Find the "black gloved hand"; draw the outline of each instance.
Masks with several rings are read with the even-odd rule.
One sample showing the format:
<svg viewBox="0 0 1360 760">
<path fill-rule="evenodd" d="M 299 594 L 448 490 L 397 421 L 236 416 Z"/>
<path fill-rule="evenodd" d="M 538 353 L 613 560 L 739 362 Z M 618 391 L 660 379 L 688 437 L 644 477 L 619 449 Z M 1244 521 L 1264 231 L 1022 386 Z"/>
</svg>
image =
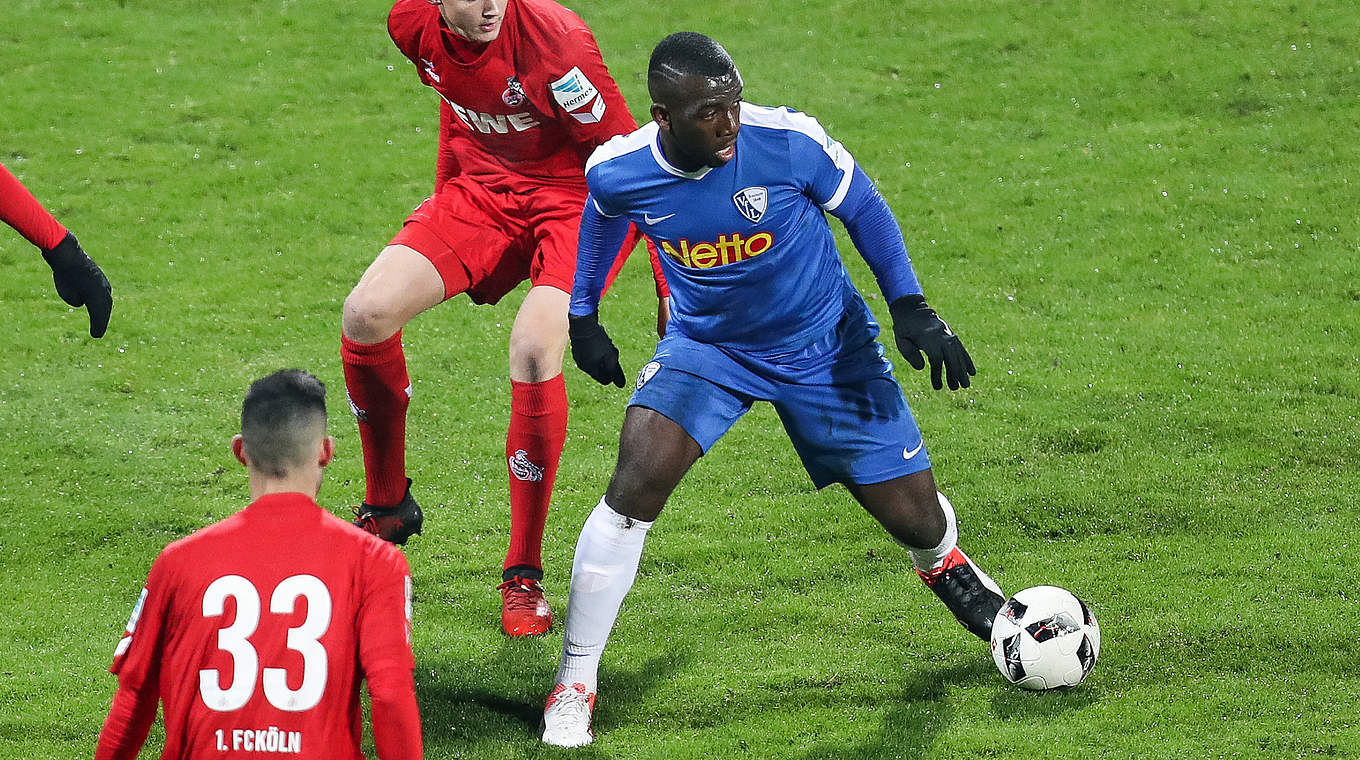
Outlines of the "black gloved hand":
<svg viewBox="0 0 1360 760">
<path fill-rule="evenodd" d="M 75 307 L 86 306 L 89 316 L 91 337 L 98 338 L 104 336 L 110 317 L 113 303 L 110 283 L 100 268 L 83 250 L 74 235 L 68 231 L 64 239 L 55 247 L 49 250 L 43 250 L 42 255 L 53 271 L 53 278 L 58 295 L 69 305 Z"/>
<path fill-rule="evenodd" d="M 951 390 L 970 387 L 969 376 L 976 374 L 974 365 L 962 342 L 926 303 L 923 295 L 915 294 L 900 297 L 889 305 L 897 348 L 913 368 L 919 370 L 926 367 L 921 352 L 930 362 L 932 386 L 937 390 L 942 388 L 941 369 L 946 370 L 948 386 Z"/>
<path fill-rule="evenodd" d="M 572 356 L 577 366 L 602 385 L 613 384 L 621 388 L 625 386 L 624 374 L 619 362 L 619 352 L 614 344 L 598 321 L 598 311 L 583 316 L 569 315 L 569 335 Z"/>
</svg>

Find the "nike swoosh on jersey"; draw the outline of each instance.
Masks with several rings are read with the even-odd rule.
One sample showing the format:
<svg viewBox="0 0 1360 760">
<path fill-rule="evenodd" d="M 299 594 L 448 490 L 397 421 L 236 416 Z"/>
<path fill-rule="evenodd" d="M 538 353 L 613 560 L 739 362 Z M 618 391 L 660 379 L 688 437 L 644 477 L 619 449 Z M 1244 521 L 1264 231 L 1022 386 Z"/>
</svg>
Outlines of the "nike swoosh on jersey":
<svg viewBox="0 0 1360 760">
<path fill-rule="evenodd" d="M 653 217 L 648 214 L 644 213 L 644 220 L 646 224 L 651 225 L 657 224 L 675 216 L 674 213 L 658 217 Z"/>
<path fill-rule="evenodd" d="M 921 441 L 914 449 L 904 449 L 903 454 L 904 459 L 910 460 L 922 450 L 925 441 Z"/>
</svg>

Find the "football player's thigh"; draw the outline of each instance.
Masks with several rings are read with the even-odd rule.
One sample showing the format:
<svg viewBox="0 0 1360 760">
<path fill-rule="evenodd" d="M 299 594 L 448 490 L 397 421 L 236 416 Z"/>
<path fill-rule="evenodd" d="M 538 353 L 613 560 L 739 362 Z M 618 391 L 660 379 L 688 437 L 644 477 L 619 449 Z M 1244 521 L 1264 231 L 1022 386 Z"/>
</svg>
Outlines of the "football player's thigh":
<svg viewBox="0 0 1360 760">
<path fill-rule="evenodd" d="M 629 401 L 629 406 L 640 406 L 654 410 L 676 423 L 698 444 L 702 452 L 707 452 L 751 406 L 753 399 L 715 383 L 697 367 L 680 368 L 653 360 L 645 365 L 637 378 L 635 391 Z"/>
<path fill-rule="evenodd" d="M 714 384 L 703 377 L 651 362 L 639 377 L 638 387 L 630 401 L 620 439 L 618 463 L 607 492 L 609 503 L 630 517 L 648 521 L 656 519 L 670 494 L 693 463 L 701 456 L 750 408 L 751 399 Z"/>
<path fill-rule="evenodd" d="M 816 486 L 820 488 L 834 482 L 867 483 L 881 482 L 925 469 L 930 466 L 921 434 L 896 382 L 885 375 L 843 385 L 792 385 L 774 403 L 794 446 Z"/>
<path fill-rule="evenodd" d="M 445 287 L 436 264 L 413 245 L 419 244 L 408 234 L 386 246 L 366 270 L 345 301 L 342 319 L 343 332 L 348 338 L 364 343 L 375 343 L 387 339 L 418 314 L 442 302 L 445 297 Z M 403 231 L 408 233 L 421 225 L 411 223 Z"/>
</svg>

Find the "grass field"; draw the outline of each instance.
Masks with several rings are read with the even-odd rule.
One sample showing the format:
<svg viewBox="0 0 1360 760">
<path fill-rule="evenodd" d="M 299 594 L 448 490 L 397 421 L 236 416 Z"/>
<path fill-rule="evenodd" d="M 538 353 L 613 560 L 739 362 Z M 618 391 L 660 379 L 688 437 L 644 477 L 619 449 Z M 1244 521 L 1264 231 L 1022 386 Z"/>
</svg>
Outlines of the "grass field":
<svg viewBox="0 0 1360 760">
<path fill-rule="evenodd" d="M 809 111 L 852 151 L 895 208 L 928 297 L 965 341 L 979 369 L 971 390 L 940 394 L 903 363 L 898 375 L 929 442 L 938 480 L 960 510 L 964 547 L 1009 590 L 1047 583 L 1068 586 L 1092 604 L 1105 631 L 1103 658 L 1088 683 L 1066 693 L 1032 694 L 1013 689 L 913 576 L 909 559 L 839 488 L 814 492 L 770 410 L 758 408 L 693 469 L 656 527 L 602 667 L 596 745 L 573 754 L 587 758 L 1360 757 L 1360 550 L 1360 227 L 1360 83 L 1356 9 L 1348 2 L 801 0 L 668 4 L 626 0 L 578 0 L 635 115 L 647 115 L 642 73 L 653 43 L 686 28 L 715 35 L 741 65 L 749 101 Z M 338 360 L 339 305 L 366 265 L 432 185 L 437 96 L 421 86 L 385 34 L 386 1 L 5 0 L 0 5 L 0 159 L 75 232 L 114 282 L 116 306 L 107 337 L 89 340 L 84 315 L 62 305 L 34 248 L 0 228 L 0 300 L 14 318 L 0 327 L 0 515 L 0 758 L 89 756 L 116 682 L 105 669 L 153 557 L 165 544 L 243 506 L 246 480 L 227 449 L 246 384 L 281 365 L 309 368 L 327 382 L 339 455 L 321 499 L 339 514 L 362 497 L 362 468 Z M 518 297 L 491 308 L 458 299 L 416 320 L 404 334 L 415 388 L 409 458 L 428 526 L 406 549 L 417 578 L 415 647 L 427 753 L 432 758 L 561 757 L 532 736 L 561 644 L 560 630 L 532 642 L 503 638 L 495 615 L 507 516 L 503 444 L 509 396 L 504 347 Z M 545 547 L 550 599 L 563 612 L 573 545 L 611 470 L 625 395 L 569 368 L 572 425 Z M 645 266 L 630 265 L 601 312 L 632 372 L 650 356 L 653 302 Z M 876 292 L 866 265 L 849 252 L 850 270 L 867 294 Z"/>
</svg>

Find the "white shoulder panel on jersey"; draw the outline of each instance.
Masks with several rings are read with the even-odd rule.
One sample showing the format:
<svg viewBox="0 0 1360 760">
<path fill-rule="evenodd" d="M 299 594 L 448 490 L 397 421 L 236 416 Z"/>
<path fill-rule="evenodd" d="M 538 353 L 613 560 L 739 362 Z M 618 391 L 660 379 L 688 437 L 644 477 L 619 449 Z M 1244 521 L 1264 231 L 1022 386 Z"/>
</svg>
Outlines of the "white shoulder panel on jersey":
<svg viewBox="0 0 1360 760">
<path fill-rule="evenodd" d="M 607 161 L 647 148 L 655 141 L 658 128 L 656 122 L 652 121 L 632 132 L 627 134 L 614 136 L 596 148 L 586 162 L 584 172 L 588 175 L 592 168 Z"/>
<path fill-rule="evenodd" d="M 844 199 L 852 180 L 855 162 L 850 153 L 837 141 L 831 138 L 816 119 L 804 113 L 791 110 L 783 106 L 774 108 L 742 102 L 740 122 L 753 126 L 799 132 L 818 144 L 842 173 L 842 177 L 834 193 L 822 206 L 827 211 L 834 211 Z"/>
</svg>

